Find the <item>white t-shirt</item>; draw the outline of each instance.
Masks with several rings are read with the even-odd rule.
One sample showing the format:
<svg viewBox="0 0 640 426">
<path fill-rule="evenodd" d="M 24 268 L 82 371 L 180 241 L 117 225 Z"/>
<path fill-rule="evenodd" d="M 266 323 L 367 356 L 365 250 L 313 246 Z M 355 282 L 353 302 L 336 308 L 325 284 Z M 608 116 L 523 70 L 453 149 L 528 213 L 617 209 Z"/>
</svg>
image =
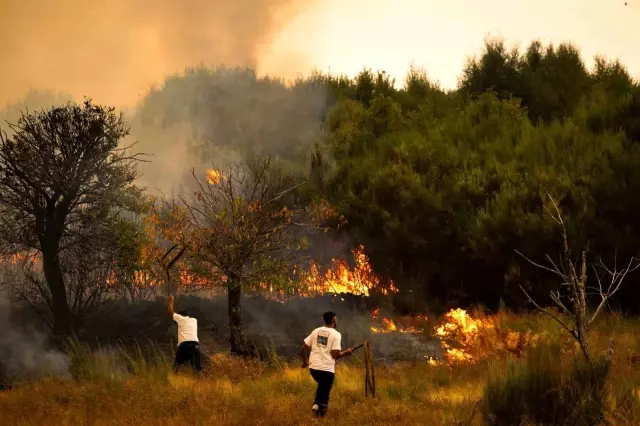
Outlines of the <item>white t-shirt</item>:
<svg viewBox="0 0 640 426">
<path fill-rule="evenodd" d="M 184 341 L 190 341 L 199 342 L 197 334 L 197 321 L 195 318 L 184 316 L 174 313 L 173 316 L 173 320 L 177 322 L 178 326 L 178 346 Z"/>
<path fill-rule="evenodd" d="M 306 338 L 304 339 L 304 343 L 311 348 L 309 360 L 309 368 L 311 369 L 335 373 L 335 360 L 331 355 L 331 350 L 341 350 L 341 334 L 333 328 L 323 326 L 316 329 Z"/>
</svg>

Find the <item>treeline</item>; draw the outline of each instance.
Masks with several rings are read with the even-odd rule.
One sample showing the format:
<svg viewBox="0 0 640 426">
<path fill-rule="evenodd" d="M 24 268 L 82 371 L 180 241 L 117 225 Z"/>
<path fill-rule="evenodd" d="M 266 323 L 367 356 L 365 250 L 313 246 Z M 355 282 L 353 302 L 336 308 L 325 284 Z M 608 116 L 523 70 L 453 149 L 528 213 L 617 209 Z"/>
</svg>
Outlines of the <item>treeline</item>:
<svg viewBox="0 0 640 426">
<path fill-rule="evenodd" d="M 569 230 L 569 240 L 576 253 L 588 245 L 591 259 L 620 264 L 639 253 L 637 192 L 640 187 L 640 86 L 619 62 L 597 58 L 594 69 L 588 70 L 578 50 L 570 45 L 543 46 L 535 41 L 525 52 L 507 49 L 502 41 L 488 41 L 482 54 L 467 63 L 456 90 L 445 91 L 423 71 L 410 69 L 405 84 L 397 85 L 385 72 L 364 71 L 354 78 L 317 74 L 288 85 L 277 79 L 257 76 L 252 70 L 197 68 L 167 79 L 163 86 L 151 90 L 132 115 L 126 117 L 142 151 L 155 154 L 150 163 L 142 164 L 146 175 L 153 183 L 189 176 L 186 157 L 205 168 L 212 163 L 267 153 L 306 185 L 297 188 L 297 202 L 318 205 L 325 199 L 345 220 L 339 232 L 348 234 L 355 246 L 363 243 L 377 273 L 393 280 L 401 291 L 394 297 L 398 307 L 406 309 L 480 303 L 493 309 L 503 302 L 512 308 L 526 307 L 520 284 L 539 300 L 547 300 L 549 290 L 559 285 L 554 276 L 528 264 L 515 250 L 541 263 L 547 255 L 557 258 L 561 251 L 560 229 L 547 212 L 550 196 L 557 200 Z M 150 260 L 143 226 L 131 227 L 120 220 L 118 253 L 108 254 L 124 265 L 131 284 Z M 623 309 L 634 310 L 640 276 L 630 276 L 616 301 Z M 6 158 L 19 159 L 7 141 Z M 13 180 L 4 179 L 7 190 L 14 191 Z M 29 241 L 22 246 L 39 250 L 39 245 Z M 109 148 L 115 153 L 115 138 L 111 136 Z M 20 207 L 31 216 L 28 202 Z M 126 191 L 131 179 L 120 182 Z M 321 253 L 320 247 L 311 247 L 311 253 Z M 178 176 L 169 173 L 181 166 Z M 45 191 L 35 198 L 52 196 Z M 103 201 L 97 202 L 107 215 Z"/>
<path fill-rule="evenodd" d="M 366 71 L 353 80 L 318 75 L 305 83 L 331 86 L 335 101 L 325 120 L 329 136 L 314 158 L 312 172 L 318 193 L 328 198 L 348 219 L 348 231 L 367 248 L 376 268 L 392 277 L 412 302 L 481 303 L 494 308 L 502 301 L 513 307 L 523 307 L 525 300 L 518 285 L 524 285 L 540 300 L 548 300 L 548 291 L 559 286 L 555 276 L 528 265 L 515 249 L 542 263 L 547 254 L 556 259 L 562 250 L 559 228 L 548 215 L 549 195 L 556 199 L 569 228 L 570 242 L 577 254 L 588 245 L 592 260 L 600 257 L 611 266 L 639 253 L 638 190 L 640 186 L 640 87 L 619 62 L 597 58 L 594 69 L 589 72 L 576 48 L 564 44 L 557 47 L 532 43 L 525 52 L 509 51 L 502 42 L 489 41 L 482 55 L 468 62 L 456 91 L 444 92 L 423 73 L 412 69 L 403 88 L 396 89 L 386 74 Z M 625 295 L 617 300 L 623 307 L 634 310 L 639 277 L 630 277 Z"/>
</svg>

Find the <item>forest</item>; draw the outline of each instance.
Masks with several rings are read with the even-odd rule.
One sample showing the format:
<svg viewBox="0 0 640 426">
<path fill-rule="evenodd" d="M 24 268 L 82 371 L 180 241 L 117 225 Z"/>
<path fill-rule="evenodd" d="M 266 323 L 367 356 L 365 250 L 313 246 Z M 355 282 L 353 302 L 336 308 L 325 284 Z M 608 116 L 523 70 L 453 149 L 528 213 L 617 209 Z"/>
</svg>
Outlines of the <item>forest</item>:
<svg viewBox="0 0 640 426">
<path fill-rule="evenodd" d="M 345 317 L 380 307 L 393 319 L 439 317 L 472 308 L 479 318 L 517 311 L 516 328 L 550 330 L 534 313 L 552 305 L 576 324 L 575 330 L 565 327 L 594 369 L 591 354 L 606 347 L 604 334 L 596 335 L 594 349 L 586 344 L 587 328 L 599 313 L 637 314 L 640 275 L 632 273 L 640 256 L 639 208 L 640 172 L 640 84 L 619 61 L 597 56 L 592 67 L 573 44 L 545 45 L 533 41 L 524 51 L 509 47 L 503 40 L 486 40 L 483 52 L 468 59 L 455 90 L 445 90 L 422 69 L 409 68 L 405 82 L 396 82 L 385 72 L 365 68 L 355 78 L 318 72 L 289 84 L 274 76 L 258 76 L 252 69 L 195 67 L 167 78 L 161 86 L 152 87 L 136 107 L 125 112 L 93 103 L 88 93 L 84 103 L 74 103 L 62 94 L 31 94 L 0 112 L 0 242 L 2 288 L 14 311 L 24 312 L 60 342 L 69 337 L 105 342 L 135 335 L 157 341 L 167 337 L 166 324 L 155 322 L 166 296 L 177 294 L 213 333 L 225 334 L 232 354 L 267 359 L 269 350 L 255 347 L 255 334 L 263 337 L 268 324 L 288 327 L 283 340 L 302 338 L 292 330 L 301 316 L 342 298 Z M 482 382 L 475 371 L 462 368 L 458 376 L 441 377 L 445 370 L 425 373 L 434 386 Z M 490 379 L 482 400 L 486 419 L 506 393 L 491 400 L 489 392 L 509 392 Z M 390 384 L 385 388 L 390 399 L 404 401 L 405 385 Z M 463 416 L 477 405 L 468 400 L 450 409 Z M 534 356 L 528 368 L 550 368 L 549 375 L 565 373 L 555 370 Z M 402 376 L 414 386 L 405 399 L 412 401 L 426 390 Z M 369 424 L 390 424 L 390 414 L 376 414 Z M 214 357 L 210 360 L 218 369 L 254 368 L 223 364 Z M 608 292 L 602 289 L 605 276 L 613 278 Z M 391 384 L 394 372 L 384 370 L 382 377 Z M 596 311 L 591 322 L 583 322 L 587 311 Z M 219 303 L 219 296 L 225 296 L 228 312 Z M 337 404 L 349 404 L 344 393 Z M 581 286 L 582 303 L 575 301 Z"/>
</svg>

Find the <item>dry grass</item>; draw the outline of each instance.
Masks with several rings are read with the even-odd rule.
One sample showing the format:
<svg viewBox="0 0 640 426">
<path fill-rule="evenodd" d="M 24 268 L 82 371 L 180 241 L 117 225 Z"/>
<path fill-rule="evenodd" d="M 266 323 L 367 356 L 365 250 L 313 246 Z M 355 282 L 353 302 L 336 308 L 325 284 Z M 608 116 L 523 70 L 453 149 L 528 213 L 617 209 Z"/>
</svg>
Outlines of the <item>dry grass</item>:
<svg viewBox="0 0 640 426">
<path fill-rule="evenodd" d="M 203 377 L 195 378 L 187 374 L 174 375 L 168 373 L 168 359 L 160 360 L 163 366 L 130 356 L 124 373 L 117 377 L 100 374 L 86 374 L 74 381 L 53 378 L 33 383 L 24 383 L 9 391 L 0 392 L 0 425 L 76 425 L 81 424 L 104 425 L 150 424 L 159 425 L 308 425 L 324 423 L 336 425 L 480 425 L 484 423 L 477 407 L 490 371 L 498 371 L 514 360 L 509 354 L 454 368 L 429 366 L 425 363 L 400 363 L 376 368 L 378 398 L 369 400 L 364 397 L 364 370 L 354 358 L 352 365 L 340 364 L 331 400 L 328 418 L 323 421 L 313 419 L 309 413 L 315 387 L 307 371 L 295 366 L 272 366 L 215 355 Z M 610 394 L 608 418 L 613 425 L 640 424 L 637 391 L 640 387 L 640 378 L 633 355 L 640 354 L 640 322 L 633 320 L 610 317 L 603 320 L 594 334 L 593 343 L 596 352 L 604 350 L 612 333 L 616 338 L 616 355 L 609 383 Z M 520 317 L 503 313 L 502 323 L 514 329 L 525 328 L 538 332 L 547 331 L 555 340 L 564 338 L 554 325 L 539 316 Z M 83 363 L 84 369 L 109 370 L 94 363 Z"/>
</svg>

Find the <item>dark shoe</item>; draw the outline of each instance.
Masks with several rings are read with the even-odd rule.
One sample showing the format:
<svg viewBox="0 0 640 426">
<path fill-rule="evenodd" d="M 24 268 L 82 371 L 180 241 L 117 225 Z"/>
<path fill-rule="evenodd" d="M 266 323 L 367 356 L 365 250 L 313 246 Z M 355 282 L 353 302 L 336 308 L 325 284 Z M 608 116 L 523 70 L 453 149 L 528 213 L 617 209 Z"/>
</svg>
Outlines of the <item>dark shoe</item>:
<svg viewBox="0 0 640 426">
<path fill-rule="evenodd" d="M 328 409 L 329 408 L 325 405 L 319 405 L 318 413 L 317 416 L 320 417 L 325 417 L 327 413 Z"/>
</svg>

